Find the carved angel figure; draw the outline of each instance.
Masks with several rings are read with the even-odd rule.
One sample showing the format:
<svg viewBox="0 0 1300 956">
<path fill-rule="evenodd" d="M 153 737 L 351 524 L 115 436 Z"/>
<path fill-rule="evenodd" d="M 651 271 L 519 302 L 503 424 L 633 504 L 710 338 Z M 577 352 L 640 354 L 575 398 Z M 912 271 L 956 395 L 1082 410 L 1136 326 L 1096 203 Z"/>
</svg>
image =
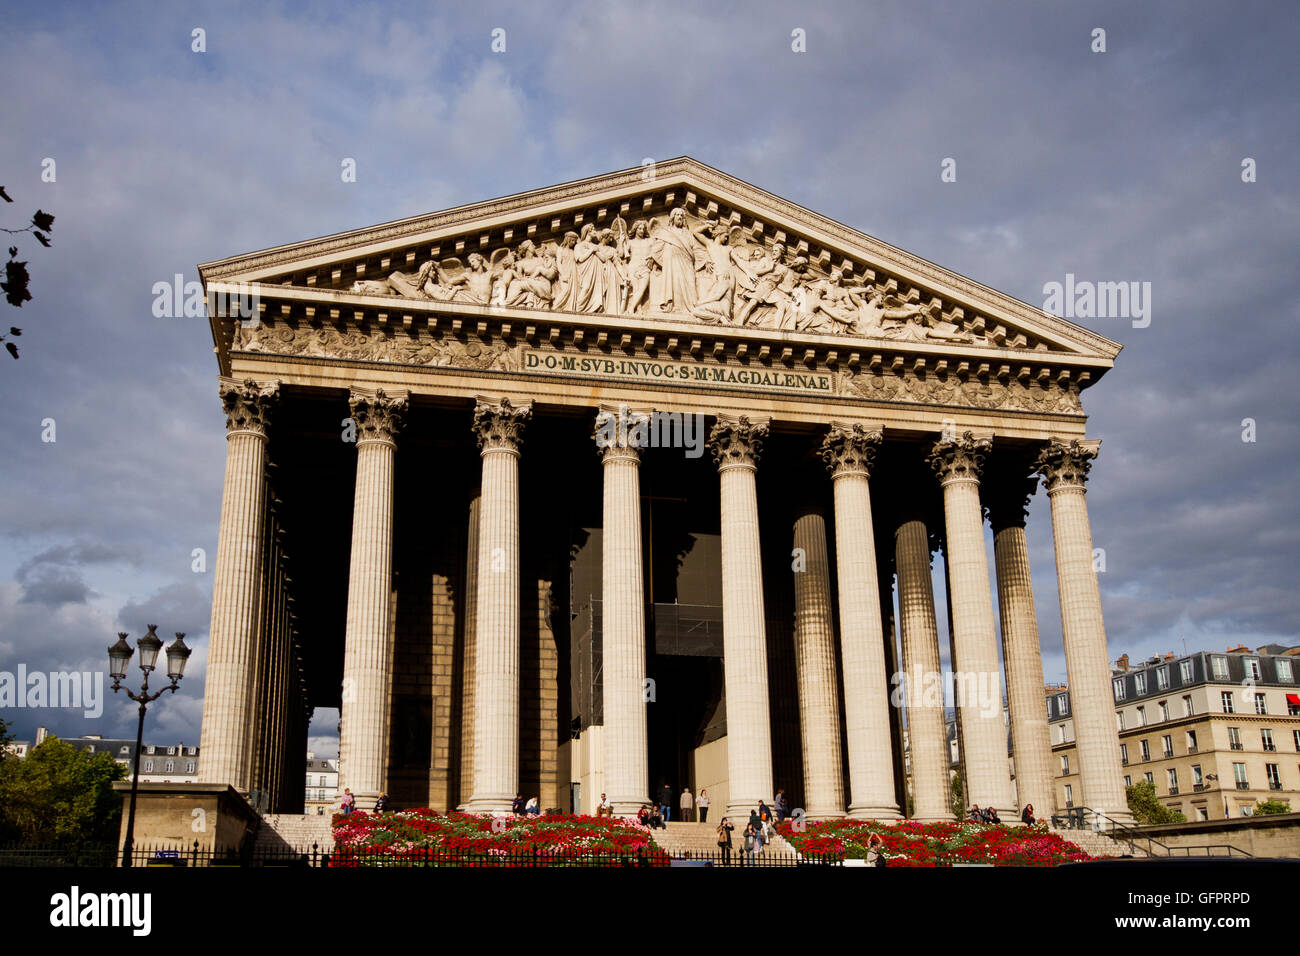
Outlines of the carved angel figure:
<svg viewBox="0 0 1300 956">
<path fill-rule="evenodd" d="M 861 333 L 908 341 L 936 340 L 969 343 L 976 339 L 972 334 L 961 330 L 956 324 L 945 321 L 936 315 L 938 308 L 936 304 L 921 305 L 909 302 L 894 294 L 888 295 L 874 290 L 866 301 L 857 329 Z"/>
</svg>

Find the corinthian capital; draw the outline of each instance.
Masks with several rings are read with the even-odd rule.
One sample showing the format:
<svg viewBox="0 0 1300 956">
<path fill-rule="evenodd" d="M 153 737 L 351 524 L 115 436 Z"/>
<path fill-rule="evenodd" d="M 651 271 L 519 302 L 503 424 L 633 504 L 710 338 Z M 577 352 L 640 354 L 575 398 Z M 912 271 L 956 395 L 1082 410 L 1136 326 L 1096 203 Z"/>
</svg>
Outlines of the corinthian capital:
<svg viewBox="0 0 1300 956">
<path fill-rule="evenodd" d="M 720 419 L 711 429 L 707 444 L 717 465 L 720 470 L 733 466 L 755 467 L 761 452 L 762 444 L 768 433 L 769 426 L 766 420 L 753 422 L 745 415 L 736 420 Z"/>
<path fill-rule="evenodd" d="M 1085 485 L 1092 462 L 1097 456 L 1100 444 L 1097 440 L 1090 441 L 1072 440 L 1067 443 L 1054 439 L 1041 450 L 1035 464 L 1035 469 L 1043 475 L 1048 494 L 1067 487 L 1082 489 Z"/>
<path fill-rule="evenodd" d="M 251 379 L 242 382 L 225 376 L 219 378 L 219 393 L 226 416 L 227 433 L 246 432 L 266 438 L 271 413 L 279 398 L 279 381 L 259 383 Z"/>
<path fill-rule="evenodd" d="M 651 416 L 649 412 L 629 410 L 625 405 L 614 406 L 602 405 L 596 418 L 593 437 L 599 451 L 605 460 L 622 457 L 639 458 L 640 450 L 649 445 Z"/>
<path fill-rule="evenodd" d="M 985 457 L 991 450 L 992 443 L 990 438 L 977 438 L 968 430 L 959 438 L 951 440 L 946 439 L 936 442 L 927 459 L 942 485 L 957 481 L 971 481 L 978 482 L 982 471 Z"/>
<path fill-rule="evenodd" d="M 480 397 L 476 405 L 472 424 L 481 453 L 493 451 L 504 451 L 517 452 L 522 440 L 524 427 L 532 416 L 532 403 L 516 406 L 503 397 L 498 404 Z"/>
<path fill-rule="evenodd" d="M 350 391 L 349 404 L 352 418 L 356 426 L 356 440 L 358 445 L 368 441 L 394 443 L 408 409 L 408 394 L 405 390 L 389 391 L 356 387 Z"/>
<path fill-rule="evenodd" d="M 834 477 L 851 474 L 869 476 L 877 450 L 882 440 L 881 432 L 858 423 L 850 424 L 832 423 L 821 445 L 821 456 Z"/>
</svg>

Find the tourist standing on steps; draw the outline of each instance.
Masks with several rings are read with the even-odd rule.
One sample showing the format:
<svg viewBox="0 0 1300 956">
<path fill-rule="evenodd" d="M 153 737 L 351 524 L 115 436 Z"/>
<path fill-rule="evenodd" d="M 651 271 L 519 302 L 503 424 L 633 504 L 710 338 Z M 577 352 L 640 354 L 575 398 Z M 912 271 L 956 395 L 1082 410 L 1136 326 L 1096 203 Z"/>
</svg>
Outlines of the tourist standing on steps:
<svg viewBox="0 0 1300 956">
<path fill-rule="evenodd" d="M 345 788 L 344 794 L 341 800 L 340 808 L 343 815 L 350 815 L 353 811 L 355 803 L 355 798 L 349 788 Z"/>
<path fill-rule="evenodd" d="M 682 822 L 691 822 L 694 805 L 694 799 L 689 787 L 685 787 L 680 797 L 679 803 L 681 811 L 681 818 Z"/>
<path fill-rule="evenodd" d="M 699 822 L 706 823 L 709 804 L 709 799 L 707 795 L 707 790 L 702 788 L 696 800 L 696 804 L 699 814 Z"/>
<path fill-rule="evenodd" d="M 718 839 L 717 843 L 722 855 L 722 865 L 730 865 L 730 855 L 732 844 L 732 834 L 734 827 L 727 818 L 723 817 L 717 829 Z"/>
<path fill-rule="evenodd" d="M 747 863 L 752 866 L 754 863 L 754 856 L 755 846 L 758 841 L 758 837 L 755 828 L 752 823 L 745 828 L 743 840 L 743 849 L 741 857 L 741 865 L 743 866 Z"/>
<path fill-rule="evenodd" d="M 776 821 L 779 823 L 783 821 L 789 813 L 788 806 L 783 789 L 776 791 L 775 801 Z"/>
<path fill-rule="evenodd" d="M 664 822 L 671 821 L 671 815 L 672 789 L 666 781 L 661 787 L 659 793 L 659 804 L 660 812 Z"/>
</svg>

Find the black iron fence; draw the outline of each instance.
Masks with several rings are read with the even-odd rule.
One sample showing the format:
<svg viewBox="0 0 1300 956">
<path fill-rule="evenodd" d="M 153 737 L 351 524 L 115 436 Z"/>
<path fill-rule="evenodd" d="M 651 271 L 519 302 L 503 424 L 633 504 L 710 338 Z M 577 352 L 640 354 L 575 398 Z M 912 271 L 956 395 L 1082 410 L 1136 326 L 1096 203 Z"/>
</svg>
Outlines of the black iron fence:
<svg viewBox="0 0 1300 956">
<path fill-rule="evenodd" d="M 832 855 L 798 858 L 769 851 L 755 854 L 734 850 L 725 855 L 721 850 L 675 855 L 658 848 L 637 852 L 578 852 L 537 848 L 505 851 L 476 851 L 422 847 L 403 850 L 381 847 L 340 847 L 315 845 L 305 848 L 282 846 L 251 845 L 238 849 L 207 848 L 196 842 L 188 847 L 175 844 L 136 844 L 131 858 L 134 867 L 237 867 L 296 868 L 511 867 L 627 867 L 818 867 L 842 865 L 844 858 Z M 120 849 L 114 844 L 83 844 L 73 847 L 20 845 L 0 847 L 0 867 L 112 867 L 120 864 Z"/>
</svg>

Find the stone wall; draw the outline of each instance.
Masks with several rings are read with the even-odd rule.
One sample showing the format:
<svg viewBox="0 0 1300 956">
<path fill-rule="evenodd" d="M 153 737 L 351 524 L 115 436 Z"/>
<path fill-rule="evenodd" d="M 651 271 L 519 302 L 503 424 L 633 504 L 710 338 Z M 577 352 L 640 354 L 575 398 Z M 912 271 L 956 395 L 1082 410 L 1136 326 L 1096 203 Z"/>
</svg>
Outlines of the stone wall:
<svg viewBox="0 0 1300 956">
<path fill-rule="evenodd" d="M 1223 820 L 1200 821 L 1139 827 L 1139 831 L 1173 849 L 1226 844 L 1249 853 L 1256 858 L 1300 858 L 1300 812 Z M 1189 849 L 1194 856 L 1206 852 Z"/>
</svg>

